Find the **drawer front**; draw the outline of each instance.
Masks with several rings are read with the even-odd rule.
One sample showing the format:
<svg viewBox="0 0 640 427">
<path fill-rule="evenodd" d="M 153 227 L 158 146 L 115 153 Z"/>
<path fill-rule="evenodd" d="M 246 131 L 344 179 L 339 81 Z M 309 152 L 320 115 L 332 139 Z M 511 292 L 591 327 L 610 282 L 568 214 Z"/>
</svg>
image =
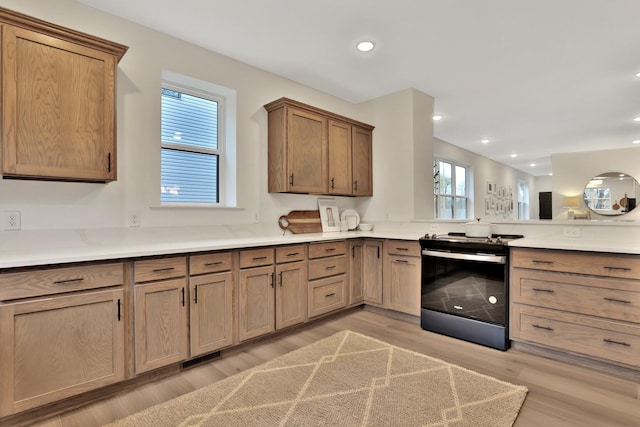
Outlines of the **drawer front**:
<svg viewBox="0 0 640 427">
<path fill-rule="evenodd" d="M 305 260 L 306 250 L 306 244 L 301 244 L 299 245 L 292 245 L 282 246 L 276 247 L 276 263 L 280 264 L 283 263 Z"/>
<path fill-rule="evenodd" d="M 317 279 L 346 273 L 348 265 L 347 258 L 344 254 L 339 256 L 309 260 L 308 269 L 308 276 L 309 280 L 313 280 Z"/>
<path fill-rule="evenodd" d="M 513 302 L 543 307 L 559 309 L 567 311 L 613 319 L 640 323 L 640 283 L 633 280 L 604 278 L 588 276 L 581 276 L 516 268 L 512 270 L 511 285 L 511 293 Z"/>
<path fill-rule="evenodd" d="M 240 268 L 247 268 L 271 265 L 274 264 L 274 249 L 271 247 L 267 248 L 263 248 L 250 250 L 244 250 L 240 252 Z"/>
<path fill-rule="evenodd" d="M 0 301 L 56 294 L 75 291 L 122 285 L 124 280 L 123 262 L 118 263 L 98 264 L 46 269 L 42 269 L 0 274 Z"/>
<path fill-rule="evenodd" d="M 191 275 L 195 275 L 228 271 L 232 270 L 232 252 L 216 252 L 216 253 L 193 255 L 189 257 L 190 273 Z"/>
<path fill-rule="evenodd" d="M 640 279 L 640 255 L 616 254 L 570 251 L 548 250 L 517 248 L 512 248 L 512 266 L 516 267 L 590 275 L 635 279 Z"/>
<path fill-rule="evenodd" d="M 134 261 L 134 279 L 136 283 L 182 277 L 186 276 L 187 272 L 187 261 L 185 256 L 178 257 L 173 257 L 153 259 Z"/>
<path fill-rule="evenodd" d="M 418 241 L 389 240 L 384 243 L 386 253 L 392 255 L 421 256 L 420 245 Z"/>
<path fill-rule="evenodd" d="M 340 241 L 335 241 L 319 243 L 313 243 L 309 244 L 309 259 L 313 259 L 318 258 L 346 254 L 347 252 L 347 243 L 345 239 Z"/>
<path fill-rule="evenodd" d="M 309 291 L 309 318 L 316 316 L 346 307 L 346 280 L 344 275 L 338 277 L 320 280 L 310 284 Z"/>
<path fill-rule="evenodd" d="M 637 367 L 640 367 L 640 326 L 636 326 L 577 315 L 532 308 L 515 304 L 513 312 L 512 333 L 514 338 L 555 348 L 574 352 L 599 359 L 603 359 Z"/>
</svg>

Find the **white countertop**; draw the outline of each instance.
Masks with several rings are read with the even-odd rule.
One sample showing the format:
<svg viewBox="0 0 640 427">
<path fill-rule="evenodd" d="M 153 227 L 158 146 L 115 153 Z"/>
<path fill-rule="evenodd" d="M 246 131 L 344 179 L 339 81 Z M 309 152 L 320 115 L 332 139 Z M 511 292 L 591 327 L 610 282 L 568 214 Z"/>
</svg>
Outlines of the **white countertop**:
<svg viewBox="0 0 640 427">
<path fill-rule="evenodd" d="M 422 234 L 414 232 L 371 231 L 367 232 L 358 231 L 302 234 L 284 233 L 257 225 L 245 226 L 130 228 L 70 230 L 24 230 L 17 232 L 5 232 L 0 235 L 0 268 L 9 268 L 88 261 L 105 260 L 217 250 L 324 241 L 349 238 L 370 237 L 385 239 L 417 240 Z"/>
<path fill-rule="evenodd" d="M 61 230 L 25 230 L 0 232 L 0 268 L 24 267 L 87 261 L 108 260 L 161 255 L 311 242 L 364 237 L 386 239 L 417 240 L 427 232 L 445 233 L 451 231 L 461 231 L 463 226 L 454 222 L 447 223 L 401 222 L 376 224 L 374 230 L 367 232 L 357 231 L 307 234 L 285 234 L 276 226 L 259 223 L 254 224 L 182 227 L 156 227 Z M 494 233 L 522 234 L 526 237 L 510 242 L 510 246 L 538 248 L 640 254 L 640 227 L 581 226 L 577 223 L 552 225 L 532 223 L 514 224 L 495 224 Z M 562 230 L 568 226 L 581 228 L 580 237 L 565 237 Z"/>
</svg>

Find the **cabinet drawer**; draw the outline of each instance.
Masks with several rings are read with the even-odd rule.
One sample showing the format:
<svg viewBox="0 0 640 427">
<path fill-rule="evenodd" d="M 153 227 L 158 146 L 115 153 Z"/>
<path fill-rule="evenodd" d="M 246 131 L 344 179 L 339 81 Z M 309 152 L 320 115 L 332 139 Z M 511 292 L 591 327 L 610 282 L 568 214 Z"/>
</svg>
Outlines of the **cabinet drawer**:
<svg viewBox="0 0 640 427">
<path fill-rule="evenodd" d="M 0 274 L 0 300 L 8 300 L 55 294 L 81 290 L 123 285 L 123 263 L 110 263 L 108 264 L 97 264 L 58 268 L 42 269 Z"/>
<path fill-rule="evenodd" d="M 347 258 L 344 254 L 339 256 L 309 260 L 308 271 L 308 276 L 309 280 L 313 280 L 325 277 L 333 276 L 347 273 Z"/>
<path fill-rule="evenodd" d="M 346 285 L 346 280 L 344 275 L 339 277 L 324 279 L 309 284 L 309 318 L 333 311 L 342 308 L 346 306 L 346 297 L 345 293 Z"/>
<path fill-rule="evenodd" d="M 323 257 L 346 254 L 347 252 L 347 242 L 344 240 L 340 241 L 335 241 L 320 243 L 313 243 L 309 244 L 309 253 L 308 255 L 309 259 L 319 258 Z"/>
<path fill-rule="evenodd" d="M 187 264 L 185 256 L 175 257 L 153 259 L 134 261 L 134 279 L 136 283 L 146 282 L 156 280 L 161 280 L 186 276 L 187 272 Z"/>
<path fill-rule="evenodd" d="M 296 261 L 301 261 L 305 259 L 306 249 L 306 245 L 301 244 L 299 245 L 294 245 L 282 246 L 276 247 L 276 262 L 277 264 Z"/>
<path fill-rule="evenodd" d="M 386 253 L 392 255 L 421 256 L 420 245 L 418 241 L 389 240 L 384 243 Z"/>
<path fill-rule="evenodd" d="M 189 257 L 190 273 L 192 275 L 229 271 L 232 269 L 232 252 L 218 252 L 206 254 L 194 255 Z"/>
<path fill-rule="evenodd" d="M 622 323 L 539 308 L 535 308 L 514 304 L 512 316 L 512 335 L 514 339 L 519 339 L 581 354 L 634 366 L 640 366 L 640 326 Z"/>
<path fill-rule="evenodd" d="M 516 268 L 512 270 L 511 285 L 511 293 L 513 302 L 556 309 L 614 319 L 640 323 L 640 283 L 632 280 L 572 275 L 559 273 Z"/>
<path fill-rule="evenodd" d="M 240 252 L 240 268 L 249 268 L 253 267 L 264 266 L 274 264 L 274 249 L 271 247 L 267 248 L 263 248 L 250 250 L 244 250 Z"/>
<path fill-rule="evenodd" d="M 512 266 L 516 267 L 581 274 L 634 279 L 640 279 L 640 256 L 634 255 L 571 251 L 512 248 Z"/>
</svg>

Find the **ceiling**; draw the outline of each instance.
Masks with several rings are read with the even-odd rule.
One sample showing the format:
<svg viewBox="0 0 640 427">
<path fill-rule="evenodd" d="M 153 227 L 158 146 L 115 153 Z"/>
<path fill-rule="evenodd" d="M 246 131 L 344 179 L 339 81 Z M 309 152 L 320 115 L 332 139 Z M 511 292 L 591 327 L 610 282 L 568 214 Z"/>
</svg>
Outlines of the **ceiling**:
<svg viewBox="0 0 640 427">
<path fill-rule="evenodd" d="M 640 24 L 640 0 L 324 0 L 320 1 L 276 0 L 78 0 L 84 3 L 355 103 L 413 87 L 435 97 L 435 112 L 444 115 L 434 126 L 435 137 L 536 176 L 551 173 L 550 154 L 634 147 L 631 141 L 640 140 L 640 123 L 632 120 L 640 115 Z M 366 39 L 376 42 L 375 50 L 367 53 L 356 52 L 356 42 Z"/>
</svg>

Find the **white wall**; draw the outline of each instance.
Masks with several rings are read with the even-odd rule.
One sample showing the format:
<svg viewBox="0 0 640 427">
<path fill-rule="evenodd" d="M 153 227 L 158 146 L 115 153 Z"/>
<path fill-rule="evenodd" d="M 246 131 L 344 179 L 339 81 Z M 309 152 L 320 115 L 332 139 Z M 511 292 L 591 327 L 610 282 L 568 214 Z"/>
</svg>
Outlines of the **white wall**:
<svg viewBox="0 0 640 427">
<path fill-rule="evenodd" d="M 640 180 L 640 146 L 626 149 L 608 150 L 574 153 L 560 153 L 552 155 L 553 179 L 553 219 L 567 219 L 567 210 L 563 208 L 563 197 L 578 196 L 581 204 L 578 210 L 583 211 L 587 210 L 582 197 L 584 189 L 589 180 L 599 174 L 610 172 L 620 172 L 633 176 L 636 180 Z M 622 216 L 610 217 L 591 213 L 591 219 L 611 219 L 640 220 L 640 209 L 636 208 L 635 210 Z"/>
<path fill-rule="evenodd" d="M 519 181 L 525 181 L 529 186 L 530 198 L 529 202 L 531 219 L 536 219 L 532 208 L 537 202 L 537 191 L 534 177 L 530 175 L 469 151 L 453 145 L 434 137 L 434 153 L 435 157 L 456 161 L 471 167 L 473 176 L 472 191 L 471 197 L 473 202 L 475 218 L 481 218 L 491 221 L 501 221 L 518 219 L 517 210 L 517 190 Z M 514 208 L 510 216 L 498 215 L 495 211 L 485 214 L 485 199 L 490 196 L 487 192 L 487 182 L 495 183 L 499 188 L 511 186 Z"/>
<path fill-rule="evenodd" d="M 127 45 L 129 49 L 118 66 L 117 87 L 118 181 L 106 184 L 7 180 L 0 180 L 0 212 L 7 210 L 21 210 L 22 229 L 116 227 L 125 225 L 127 212 L 140 211 L 143 226 L 230 224 L 252 223 L 257 220 L 275 224 L 278 217 L 293 209 L 317 209 L 316 197 L 301 195 L 273 195 L 267 193 L 267 114 L 262 105 L 285 96 L 365 122 L 369 121 L 363 108 L 250 66 L 69 0 L 8 0 L 0 2 L 2 6 L 51 22 Z M 237 193 L 238 209 L 159 208 L 160 83 L 162 70 L 169 70 L 237 90 L 237 152 L 238 162 Z M 339 198 L 340 207 L 354 207 L 354 198 Z"/>
</svg>

